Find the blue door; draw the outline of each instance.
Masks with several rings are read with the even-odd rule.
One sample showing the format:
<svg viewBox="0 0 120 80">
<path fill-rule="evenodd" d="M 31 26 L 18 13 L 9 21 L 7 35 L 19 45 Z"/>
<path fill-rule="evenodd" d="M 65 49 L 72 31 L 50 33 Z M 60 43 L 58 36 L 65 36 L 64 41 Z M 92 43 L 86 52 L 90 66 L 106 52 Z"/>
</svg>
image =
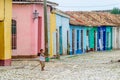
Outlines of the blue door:
<svg viewBox="0 0 120 80">
<path fill-rule="evenodd" d="M 77 30 L 77 50 L 76 52 L 78 55 L 79 51 L 79 30 Z"/>
<path fill-rule="evenodd" d="M 62 40 L 62 27 L 59 27 L 59 52 L 61 56 L 63 53 Z"/>
<path fill-rule="evenodd" d="M 100 51 L 100 41 L 99 43 L 100 37 L 100 27 L 98 27 L 98 33 L 97 37 L 98 35 L 97 40 L 97 50 Z"/>
<path fill-rule="evenodd" d="M 104 35 L 103 28 L 102 27 L 98 27 L 98 49 L 97 47 L 98 51 L 103 51 L 104 45 L 103 46 L 104 42 Z"/>
<path fill-rule="evenodd" d="M 106 28 L 104 27 L 98 27 L 98 49 L 97 47 L 98 51 L 103 50 L 101 51 L 105 50 L 106 44 Z M 101 49 L 101 47 L 102 47 L 102 48 Z"/>
<path fill-rule="evenodd" d="M 104 26 L 102 27 L 103 33 L 103 50 L 106 50 L 106 27 Z"/>
</svg>

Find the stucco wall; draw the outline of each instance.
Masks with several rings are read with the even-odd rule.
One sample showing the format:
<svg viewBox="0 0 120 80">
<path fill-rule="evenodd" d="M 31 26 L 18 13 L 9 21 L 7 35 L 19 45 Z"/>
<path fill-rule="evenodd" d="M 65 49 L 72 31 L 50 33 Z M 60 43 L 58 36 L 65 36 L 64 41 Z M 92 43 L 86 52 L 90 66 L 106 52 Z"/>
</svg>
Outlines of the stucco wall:
<svg viewBox="0 0 120 80">
<path fill-rule="evenodd" d="M 87 44 L 86 39 L 86 32 L 87 28 L 86 27 L 78 26 L 70 25 L 70 54 L 76 54 L 80 54 L 86 52 L 86 48 Z M 76 30 L 75 31 L 75 48 L 74 46 L 75 50 L 74 48 L 75 52 L 73 53 L 72 50 L 72 29 Z M 77 49 L 77 37 L 76 39 L 77 35 L 77 30 L 79 30 L 79 36 L 80 34 L 79 39 L 79 49 Z M 83 30 L 83 51 L 81 48 L 81 30 Z"/>
<path fill-rule="evenodd" d="M 94 38 L 95 36 L 94 36 L 94 31 L 96 31 L 97 34 L 97 28 L 95 27 L 93 28 L 93 27 L 90 27 L 90 28 L 89 27 L 87 28 L 89 30 L 89 48 L 93 48 L 94 50 L 95 44 L 94 44 Z M 89 28 L 89 29 L 88 28 Z"/>
<path fill-rule="evenodd" d="M 17 49 L 15 50 L 13 50 L 13 55 L 36 55 L 38 52 L 39 51 L 38 46 L 38 34 L 39 36 L 38 31 L 38 19 L 35 19 L 34 21 L 33 16 L 33 11 L 34 13 L 36 9 L 39 14 L 39 17 L 43 18 L 42 19 L 41 32 L 40 30 L 41 41 L 40 48 L 44 49 L 44 18 L 43 9 L 43 5 L 33 4 L 13 4 L 13 13 L 12 11 L 13 16 L 12 18 L 17 21 Z M 50 11 L 51 10 L 48 10 L 48 14 Z"/>
<path fill-rule="evenodd" d="M 6 6 L 2 7 L 4 6 L 1 6 L 2 5 L 4 5 L 4 4 L 3 2 L 2 4 L 3 0 L 0 1 L 0 16 L 1 17 L 0 26 L 0 66 L 8 65 L 6 66 L 11 65 L 11 24 L 12 12 L 11 14 L 12 10 L 12 0 L 6 0 L 5 5 Z M 3 13 L 5 11 L 5 13 L 3 16 L 1 13 L 2 11 Z M 3 11 L 3 8 L 6 10 Z"/>
<path fill-rule="evenodd" d="M 67 54 L 67 31 L 69 31 L 69 18 L 64 17 L 58 14 L 56 14 L 56 26 L 58 30 L 58 34 L 59 32 L 59 27 L 62 27 L 62 44 L 63 50 L 63 54 Z"/>
<path fill-rule="evenodd" d="M 56 54 L 56 35 L 55 37 L 56 31 L 56 14 L 55 13 L 51 13 L 50 16 L 50 37 L 49 41 L 50 40 L 49 44 L 50 44 L 49 49 L 50 51 L 49 50 L 50 57 L 51 57 Z M 54 45 L 54 43 L 55 43 L 55 44 Z"/>
<path fill-rule="evenodd" d="M 106 50 L 111 50 L 112 48 L 112 27 L 106 27 Z M 118 35 L 119 36 L 119 32 Z M 118 28 L 118 30 L 119 30 L 119 29 Z M 109 34 L 108 35 L 108 33 L 109 33 Z M 118 37 L 118 38 L 119 38 L 120 37 Z M 119 43 L 118 44 L 119 46 Z"/>
<path fill-rule="evenodd" d="M 113 49 L 120 49 L 120 36 L 119 38 L 120 34 L 120 28 L 118 27 L 113 27 L 112 30 L 112 34 L 113 32 L 112 37 L 112 41 L 113 45 L 112 43 L 113 47 L 112 45 Z"/>
<path fill-rule="evenodd" d="M 4 18 L 4 0 L 1 0 L 0 3 L 0 20 L 1 22 Z"/>
</svg>

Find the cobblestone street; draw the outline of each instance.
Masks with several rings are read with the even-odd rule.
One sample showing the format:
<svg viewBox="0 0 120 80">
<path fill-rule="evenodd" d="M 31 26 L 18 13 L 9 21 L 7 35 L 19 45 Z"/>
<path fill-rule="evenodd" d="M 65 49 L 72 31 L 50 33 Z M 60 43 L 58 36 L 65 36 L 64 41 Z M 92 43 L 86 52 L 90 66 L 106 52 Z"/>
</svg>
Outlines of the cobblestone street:
<svg viewBox="0 0 120 80">
<path fill-rule="evenodd" d="M 40 69 L 40 65 L 38 65 L 39 63 L 38 59 L 22 60 L 13 60 L 12 65 L 11 67 L 0 67 L 0 80 L 120 80 L 120 63 L 115 61 L 120 60 L 120 51 L 107 51 L 109 52 L 104 52 L 88 53 L 80 55 L 68 56 L 62 56 L 60 60 L 53 59 L 52 58 L 50 62 L 46 63 L 45 71 L 42 72 Z"/>
</svg>

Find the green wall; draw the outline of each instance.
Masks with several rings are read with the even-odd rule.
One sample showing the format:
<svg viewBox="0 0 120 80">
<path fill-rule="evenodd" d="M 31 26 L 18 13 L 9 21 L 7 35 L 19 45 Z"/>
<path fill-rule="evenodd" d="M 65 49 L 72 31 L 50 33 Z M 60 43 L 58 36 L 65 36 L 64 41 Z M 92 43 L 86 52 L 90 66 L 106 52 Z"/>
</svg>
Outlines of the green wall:
<svg viewBox="0 0 120 80">
<path fill-rule="evenodd" d="M 106 27 L 106 50 L 111 50 L 112 48 L 112 27 Z"/>
<path fill-rule="evenodd" d="M 97 27 L 87 27 L 87 30 L 89 30 L 89 48 L 94 48 L 95 44 L 94 43 L 94 31 L 98 32 L 97 31 Z"/>
</svg>

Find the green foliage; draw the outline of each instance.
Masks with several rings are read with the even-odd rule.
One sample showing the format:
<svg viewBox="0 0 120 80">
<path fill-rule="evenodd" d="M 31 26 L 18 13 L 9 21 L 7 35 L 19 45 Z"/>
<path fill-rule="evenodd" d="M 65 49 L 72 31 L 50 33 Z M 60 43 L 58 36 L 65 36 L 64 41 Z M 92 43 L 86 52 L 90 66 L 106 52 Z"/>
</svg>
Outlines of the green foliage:
<svg viewBox="0 0 120 80">
<path fill-rule="evenodd" d="M 112 8 L 114 9 L 110 12 L 113 14 L 120 14 L 120 9 L 118 8 Z"/>
</svg>

